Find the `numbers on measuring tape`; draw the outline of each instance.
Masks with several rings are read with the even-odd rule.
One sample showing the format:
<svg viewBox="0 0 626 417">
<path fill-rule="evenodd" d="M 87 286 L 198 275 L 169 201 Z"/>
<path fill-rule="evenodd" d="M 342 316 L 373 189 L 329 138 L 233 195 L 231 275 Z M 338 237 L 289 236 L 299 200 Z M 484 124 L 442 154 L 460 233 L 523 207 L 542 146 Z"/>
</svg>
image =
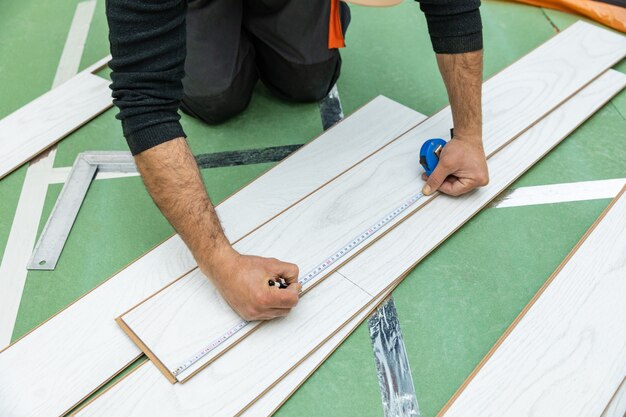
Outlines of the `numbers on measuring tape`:
<svg viewBox="0 0 626 417">
<path fill-rule="evenodd" d="M 421 191 L 405 201 L 390 213 L 371 226 L 329 257 L 306 274 L 298 281 L 303 287 L 313 279 L 343 257 L 387 225 L 423 197 Z M 210 343 L 204 348 L 183 363 L 171 373 L 175 376 L 179 375 L 212 351 L 217 348 L 242 329 L 249 325 L 249 321 L 241 320 L 222 335 Z"/>
</svg>

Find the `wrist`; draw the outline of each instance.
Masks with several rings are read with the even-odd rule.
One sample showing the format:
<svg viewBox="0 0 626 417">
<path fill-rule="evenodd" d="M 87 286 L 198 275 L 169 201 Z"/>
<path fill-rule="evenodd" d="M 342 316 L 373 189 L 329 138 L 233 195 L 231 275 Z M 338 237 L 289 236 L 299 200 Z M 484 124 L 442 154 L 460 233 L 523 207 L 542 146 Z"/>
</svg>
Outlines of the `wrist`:
<svg viewBox="0 0 626 417">
<path fill-rule="evenodd" d="M 482 148 L 483 143 L 482 142 L 482 133 L 480 129 L 466 129 L 468 130 L 454 128 L 454 134 L 453 139 L 475 146 L 479 146 Z"/>
<path fill-rule="evenodd" d="M 232 269 L 237 259 L 240 255 L 225 238 L 223 241 L 215 242 L 212 246 L 211 250 L 200 250 L 201 253 L 195 257 L 202 271 L 206 274 L 213 280 L 221 280 L 226 274 L 229 269 Z"/>
</svg>

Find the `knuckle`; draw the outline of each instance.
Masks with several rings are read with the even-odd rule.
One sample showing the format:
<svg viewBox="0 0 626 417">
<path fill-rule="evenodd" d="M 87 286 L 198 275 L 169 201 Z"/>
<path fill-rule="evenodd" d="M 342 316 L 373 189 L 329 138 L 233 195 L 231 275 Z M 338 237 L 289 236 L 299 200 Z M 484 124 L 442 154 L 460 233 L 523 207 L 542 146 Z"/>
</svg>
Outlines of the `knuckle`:
<svg viewBox="0 0 626 417">
<path fill-rule="evenodd" d="M 482 174 L 478 176 L 477 181 L 480 187 L 481 186 L 485 186 L 489 184 L 489 178 L 488 174 Z"/>
</svg>

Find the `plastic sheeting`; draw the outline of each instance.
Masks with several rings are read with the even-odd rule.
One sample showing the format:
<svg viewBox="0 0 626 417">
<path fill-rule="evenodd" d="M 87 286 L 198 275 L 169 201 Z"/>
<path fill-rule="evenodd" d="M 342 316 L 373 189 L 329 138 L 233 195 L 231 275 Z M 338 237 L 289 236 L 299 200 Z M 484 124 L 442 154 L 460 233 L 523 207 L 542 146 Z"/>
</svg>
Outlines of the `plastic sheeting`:
<svg viewBox="0 0 626 417">
<path fill-rule="evenodd" d="M 581 15 L 601 23 L 609 27 L 617 30 L 626 33 L 626 8 L 620 6 L 592 0 L 510 0 L 540 7 L 544 7 Z"/>
</svg>

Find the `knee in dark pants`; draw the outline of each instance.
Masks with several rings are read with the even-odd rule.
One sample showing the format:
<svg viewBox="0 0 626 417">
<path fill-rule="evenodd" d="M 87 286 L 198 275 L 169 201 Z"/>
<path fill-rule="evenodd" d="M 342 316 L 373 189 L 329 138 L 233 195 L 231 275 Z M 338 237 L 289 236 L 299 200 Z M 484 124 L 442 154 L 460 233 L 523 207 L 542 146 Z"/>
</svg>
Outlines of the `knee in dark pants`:
<svg viewBox="0 0 626 417">
<path fill-rule="evenodd" d="M 217 94 L 211 95 L 202 95 L 202 92 L 196 91 L 185 91 L 181 105 L 181 110 L 186 113 L 207 123 L 212 125 L 222 123 L 244 111 L 248 106 L 250 102 L 255 84 L 258 80 L 258 74 L 254 65 L 254 60 L 250 59 L 250 65 L 244 64 L 227 89 Z"/>
<path fill-rule="evenodd" d="M 257 65 L 259 69 L 261 79 L 276 96 L 287 100 L 297 102 L 314 102 L 323 99 L 333 87 L 340 75 L 341 59 L 338 51 L 334 51 L 330 59 L 323 62 L 311 64 L 298 64 L 287 61 L 270 48 L 262 44 L 257 44 L 257 59 Z"/>
<path fill-rule="evenodd" d="M 191 116 L 203 121 L 208 124 L 213 125 L 222 123 L 244 111 L 250 103 L 251 94 L 246 97 L 240 94 L 229 94 L 220 96 L 204 97 L 196 97 L 184 96 L 181 105 L 181 110 Z"/>
</svg>

